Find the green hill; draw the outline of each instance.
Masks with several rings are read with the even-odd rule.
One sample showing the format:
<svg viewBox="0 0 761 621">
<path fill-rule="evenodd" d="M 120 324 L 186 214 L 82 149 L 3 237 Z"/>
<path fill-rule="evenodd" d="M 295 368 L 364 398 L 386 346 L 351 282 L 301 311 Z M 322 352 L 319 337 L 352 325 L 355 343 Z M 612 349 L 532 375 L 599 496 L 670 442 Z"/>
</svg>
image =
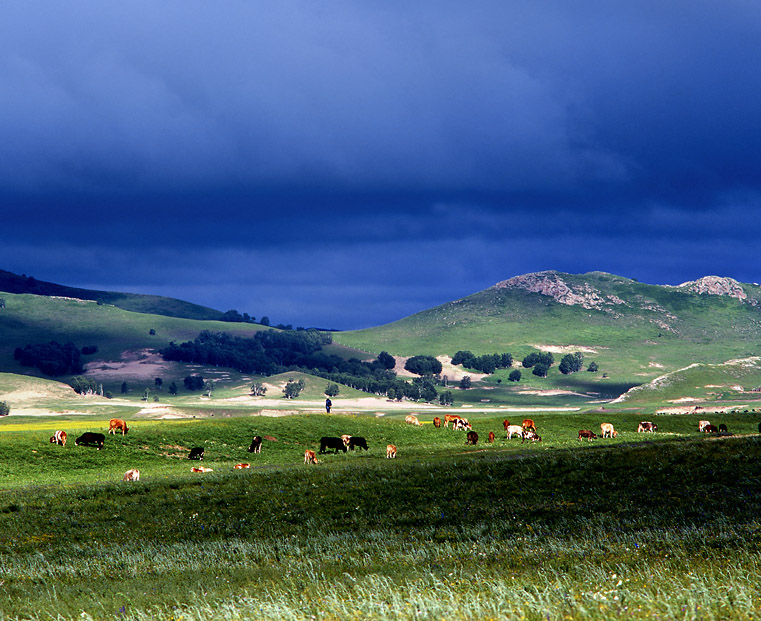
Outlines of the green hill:
<svg viewBox="0 0 761 621">
<path fill-rule="evenodd" d="M 430 354 L 451 356 L 459 350 L 469 350 L 476 354 L 511 352 L 518 361 L 533 350 L 542 349 L 555 352 L 556 362 L 564 353 L 583 351 L 586 363 L 594 359 L 599 365 L 601 375 L 583 372 L 564 377 L 553 368 L 544 384 L 593 391 L 604 373 L 621 387 L 644 383 L 662 374 L 696 362 L 717 364 L 733 358 L 746 358 L 761 353 L 761 287 L 712 276 L 675 287 L 643 284 L 633 280 L 601 272 L 576 275 L 554 272 L 542 272 L 511 278 L 483 291 L 383 326 L 335 335 L 335 341 L 369 352 L 387 351 L 396 355 Z"/>
</svg>

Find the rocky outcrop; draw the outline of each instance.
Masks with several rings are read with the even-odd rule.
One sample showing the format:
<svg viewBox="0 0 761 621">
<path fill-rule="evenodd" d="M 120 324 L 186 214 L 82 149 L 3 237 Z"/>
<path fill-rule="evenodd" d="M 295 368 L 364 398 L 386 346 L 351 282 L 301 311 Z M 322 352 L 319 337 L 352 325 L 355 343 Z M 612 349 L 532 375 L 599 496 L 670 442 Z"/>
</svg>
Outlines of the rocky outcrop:
<svg viewBox="0 0 761 621">
<path fill-rule="evenodd" d="M 739 282 L 731 278 L 714 276 L 705 276 L 695 281 L 691 281 L 680 284 L 676 288 L 693 293 L 713 295 L 718 295 L 732 297 L 740 300 L 745 301 L 748 297 L 744 289 Z"/>
</svg>

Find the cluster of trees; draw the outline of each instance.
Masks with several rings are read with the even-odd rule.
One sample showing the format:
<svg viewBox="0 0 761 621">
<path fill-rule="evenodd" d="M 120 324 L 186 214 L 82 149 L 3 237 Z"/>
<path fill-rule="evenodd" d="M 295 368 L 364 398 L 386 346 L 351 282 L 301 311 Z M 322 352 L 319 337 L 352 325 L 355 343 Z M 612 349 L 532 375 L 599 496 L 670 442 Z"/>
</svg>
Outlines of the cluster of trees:
<svg viewBox="0 0 761 621">
<path fill-rule="evenodd" d="M 532 373 L 539 377 L 546 377 L 548 371 L 554 362 L 554 357 L 551 352 L 532 352 L 522 359 L 522 366 L 525 368 L 532 368 Z"/>
<path fill-rule="evenodd" d="M 186 389 L 190 391 L 195 391 L 202 390 L 206 384 L 205 380 L 202 376 L 198 375 L 189 375 L 184 378 L 183 382 Z"/>
<path fill-rule="evenodd" d="M 407 359 L 404 366 L 405 369 L 410 372 L 421 376 L 434 375 L 439 375 L 443 368 L 441 362 L 432 356 L 424 355 L 417 355 Z"/>
<path fill-rule="evenodd" d="M 74 377 L 70 380 L 69 384 L 76 393 L 84 395 L 97 394 L 102 394 L 102 386 L 95 379 L 84 377 L 80 375 Z"/>
<path fill-rule="evenodd" d="M 14 357 L 21 365 L 35 367 L 45 374 L 53 377 L 81 373 L 83 369 L 80 349 L 72 342 L 61 345 L 54 340 L 49 343 L 32 345 L 28 344 L 23 348 L 17 347 L 14 352 Z"/>
<path fill-rule="evenodd" d="M 558 367 L 559 371 L 564 374 L 569 374 L 577 372 L 582 369 L 584 356 L 581 352 L 575 352 L 572 354 L 568 354 L 563 357 Z"/>
<path fill-rule="evenodd" d="M 476 356 L 471 352 L 466 350 L 462 350 L 455 353 L 452 359 L 452 364 L 457 365 L 461 365 L 465 368 L 472 369 L 483 373 L 492 374 L 498 369 L 503 369 L 511 367 L 513 363 L 513 358 L 512 354 L 508 353 L 499 354 L 499 353 Z"/>
<path fill-rule="evenodd" d="M 289 379 L 286 385 L 283 390 L 284 398 L 290 399 L 297 398 L 305 387 L 305 383 L 302 378 L 297 380 L 293 379 Z"/>
</svg>

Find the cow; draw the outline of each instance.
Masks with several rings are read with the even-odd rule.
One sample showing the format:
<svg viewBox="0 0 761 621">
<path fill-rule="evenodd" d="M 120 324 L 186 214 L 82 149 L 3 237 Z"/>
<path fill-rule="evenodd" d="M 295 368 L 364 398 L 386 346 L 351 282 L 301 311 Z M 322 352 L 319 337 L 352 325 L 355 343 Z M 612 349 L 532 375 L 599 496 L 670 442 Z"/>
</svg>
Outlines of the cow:
<svg viewBox="0 0 761 621">
<path fill-rule="evenodd" d="M 418 419 L 415 415 L 407 415 L 405 418 L 405 422 L 413 425 L 420 426 L 422 425 Z"/>
<path fill-rule="evenodd" d="M 710 425 L 710 422 L 706 420 L 700 420 L 698 423 L 698 431 L 700 432 L 704 432 L 706 426 Z"/>
<path fill-rule="evenodd" d="M 139 481 L 140 473 L 138 469 L 132 469 L 127 471 L 124 475 L 122 480 L 126 482 L 127 481 Z"/>
<path fill-rule="evenodd" d="M 477 432 L 473 431 L 469 431 L 467 435 L 466 444 L 475 446 L 477 444 L 478 440 L 478 436 Z"/>
<path fill-rule="evenodd" d="M 615 438 L 618 434 L 611 423 L 603 423 L 600 425 L 601 431 L 601 437 L 604 438 L 608 437 L 609 438 Z"/>
<path fill-rule="evenodd" d="M 237 469 L 248 469 L 250 468 L 250 464 L 246 463 L 240 463 L 238 464 L 237 464 L 232 468 Z"/>
<path fill-rule="evenodd" d="M 654 433 L 657 429 L 657 425 L 651 422 L 647 421 L 643 421 L 639 423 L 637 431 L 638 433 L 643 432 L 647 432 Z"/>
<path fill-rule="evenodd" d="M 709 424 L 704 428 L 704 432 L 707 433 L 718 433 L 718 429 L 715 425 Z"/>
<path fill-rule="evenodd" d="M 728 433 L 728 430 L 727 425 L 722 423 L 718 427 L 718 431 L 721 433 Z"/>
<path fill-rule="evenodd" d="M 188 459 L 195 460 L 203 460 L 204 456 L 204 447 L 196 447 L 192 448 L 188 456 Z"/>
<path fill-rule="evenodd" d="M 347 453 L 347 448 L 340 437 L 322 437 L 320 440 L 320 447 L 319 454 L 325 454 L 327 448 L 333 449 L 336 454 L 340 449 L 343 453 Z"/>
<path fill-rule="evenodd" d="M 369 450 L 367 444 L 365 437 L 356 436 L 352 436 L 349 440 L 348 448 L 353 451 L 356 447 L 360 448 L 364 448 L 366 451 Z"/>
<path fill-rule="evenodd" d="M 344 434 L 340 436 L 345 446 L 349 447 L 349 444 L 350 438 L 353 436 L 346 434 Z"/>
<path fill-rule="evenodd" d="M 86 432 L 74 441 L 76 446 L 90 446 L 97 447 L 99 451 L 103 448 L 105 440 L 105 434 L 90 432 Z"/>
<path fill-rule="evenodd" d="M 307 449 L 304 455 L 304 464 L 318 464 L 319 462 L 314 451 Z"/>
<path fill-rule="evenodd" d="M 125 435 L 129 429 L 125 421 L 121 419 L 116 418 L 112 418 L 109 422 L 109 428 L 108 433 L 116 435 L 116 431 L 121 431 L 122 435 Z"/>
<path fill-rule="evenodd" d="M 533 442 L 539 441 L 541 443 L 542 439 L 535 431 L 527 430 L 522 433 L 522 444 L 527 440 L 531 440 Z"/>
<path fill-rule="evenodd" d="M 510 440 L 514 434 L 515 435 L 522 438 L 523 432 L 523 427 L 516 425 L 509 425 L 507 429 L 507 435 L 506 440 Z"/>
<path fill-rule="evenodd" d="M 441 419 L 438 417 L 434 417 L 433 422 L 434 427 L 436 428 L 440 428 L 441 426 Z"/>
<path fill-rule="evenodd" d="M 583 437 L 584 438 L 591 442 L 592 439 L 596 439 L 598 435 L 594 434 L 591 430 L 580 430 L 578 434 L 578 440 L 581 441 Z"/>
<path fill-rule="evenodd" d="M 488 443 L 493 443 L 495 440 L 495 435 L 493 431 L 490 431 L 488 435 Z"/>
<path fill-rule="evenodd" d="M 197 467 L 193 466 L 195 467 L 191 467 L 191 472 L 202 473 L 211 472 L 214 470 L 213 469 L 201 466 Z"/>
<path fill-rule="evenodd" d="M 522 426 L 523 430 L 531 430 L 536 431 L 536 426 L 533 420 L 531 419 L 524 419 L 522 423 Z"/>
<path fill-rule="evenodd" d="M 387 446 L 386 458 L 395 458 L 397 453 L 397 448 L 395 445 L 389 444 Z"/>
<path fill-rule="evenodd" d="M 503 426 L 506 433 L 507 430 L 510 425 L 510 421 L 506 419 L 504 420 L 503 421 Z"/>
<path fill-rule="evenodd" d="M 248 452 L 255 453 L 261 453 L 262 437 L 257 435 L 253 437 L 252 442 L 248 449 Z"/>
<path fill-rule="evenodd" d="M 453 422 L 453 430 L 471 430 L 472 426 L 467 419 L 461 418 Z"/>
<path fill-rule="evenodd" d="M 57 430 L 54 434 L 54 436 L 51 436 L 49 442 L 65 447 L 67 439 L 67 435 L 65 431 Z"/>
<path fill-rule="evenodd" d="M 445 414 L 444 421 L 444 428 L 448 428 L 449 421 L 450 422 L 454 422 L 462 418 L 458 415 L 450 414 Z"/>
</svg>

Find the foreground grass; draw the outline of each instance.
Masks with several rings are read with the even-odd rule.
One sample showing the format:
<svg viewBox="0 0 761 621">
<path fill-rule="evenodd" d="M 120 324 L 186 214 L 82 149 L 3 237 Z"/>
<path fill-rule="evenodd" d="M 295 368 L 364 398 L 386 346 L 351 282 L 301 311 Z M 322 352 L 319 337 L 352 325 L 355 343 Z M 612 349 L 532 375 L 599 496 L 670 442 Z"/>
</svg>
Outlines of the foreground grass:
<svg viewBox="0 0 761 621">
<path fill-rule="evenodd" d="M 651 442 L 545 449 L 452 450 L 454 434 L 427 428 L 410 430 L 387 421 L 339 420 L 341 427 L 385 424 L 389 434 L 417 433 L 421 448 L 389 461 L 377 454 L 326 456 L 317 468 L 279 462 L 274 445 L 269 445 L 272 461 L 248 471 L 219 470 L 199 478 L 187 472 L 157 475 L 133 484 L 100 481 L 85 468 L 81 483 L 29 485 L 0 492 L 0 615 L 4 618 L 158 618 L 162 619 L 275 618 L 375 618 L 384 619 L 549 618 L 758 618 L 761 605 L 761 441 L 756 437 L 709 440 L 701 436 Z M 188 423 L 170 433 L 215 432 L 221 442 L 247 420 L 222 423 Z M 279 447 L 301 425 L 326 425 L 327 416 L 271 422 L 281 425 Z"/>
</svg>

